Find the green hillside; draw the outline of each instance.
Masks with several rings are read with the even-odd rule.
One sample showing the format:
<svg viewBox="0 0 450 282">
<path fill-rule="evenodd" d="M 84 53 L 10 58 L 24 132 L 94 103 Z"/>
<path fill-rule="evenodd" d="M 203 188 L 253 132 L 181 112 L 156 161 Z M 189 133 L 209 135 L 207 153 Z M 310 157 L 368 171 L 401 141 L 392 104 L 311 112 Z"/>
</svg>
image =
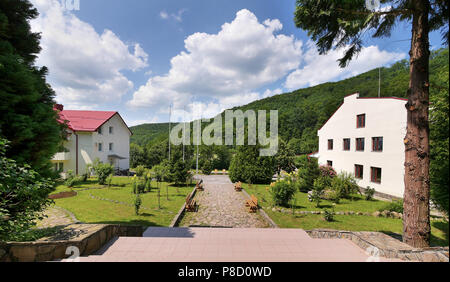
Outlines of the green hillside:
<svg viewBox="0 0 450 282">
<path fill-rule="evenodd" d="M 378 68 L 354 77 L 337 82 L 324 83 L 316 86 L 297 90 L 292 92 L 278 95 L 259 100 L 246 105 L 234 108 L 244 110 L 279 110 L 279 132 L 282 139 L 290 144 L 297 154 L 307 153 L 317 150 L 317 131 L 342 102 L 345 96 L 352 93 L 359 92 L 361 97 L 376 97 L 378 93 Z M 387 97 L 392 96 L 405 97 L 409 81 L 409 64 L 407 60 L 402 60 L 389 67 L 381 69 L 381 97 Z M 131 128 L 134 134 L 131 141 L 140 145 L 152 145 L 166 141 L 168 134 L 168 122 L 158 124 L 147 124 L 136 126 Z M 448 49 L 442 49 L 432 52 L 430 63 L 431 96 L 435 85 L 438 89 L 441 83 L 438 78 L 439 74 L 447 72 L 449 67 Z"/>
</svg>

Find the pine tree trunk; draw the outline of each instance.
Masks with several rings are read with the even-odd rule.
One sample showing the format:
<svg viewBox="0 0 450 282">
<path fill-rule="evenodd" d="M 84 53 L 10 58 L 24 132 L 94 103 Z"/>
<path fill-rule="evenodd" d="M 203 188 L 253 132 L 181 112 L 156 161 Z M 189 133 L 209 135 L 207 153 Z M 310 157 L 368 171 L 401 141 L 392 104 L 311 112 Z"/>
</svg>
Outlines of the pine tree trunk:
<svg viewBox="0 0 450 282">
<path fill-rule="evenodd" d="M 407 111 L 407 133 L 404 141 L 405 145 L 405 179 L 403 233 L 403 241 L 411 246 L 419 248 L 429 246 L 430 234 L 430 208 L 429 204 L 430 196 L 429 163 L 429 56 L 429 26 L 428 22 L 429 6 L 429 1 L 417 0 L 412 0 L 414 11 L 412 27 L 412 35 L 410 57 L 410 83 L 408 91 L 408 101 L 406 105 Z"/>
</svg>

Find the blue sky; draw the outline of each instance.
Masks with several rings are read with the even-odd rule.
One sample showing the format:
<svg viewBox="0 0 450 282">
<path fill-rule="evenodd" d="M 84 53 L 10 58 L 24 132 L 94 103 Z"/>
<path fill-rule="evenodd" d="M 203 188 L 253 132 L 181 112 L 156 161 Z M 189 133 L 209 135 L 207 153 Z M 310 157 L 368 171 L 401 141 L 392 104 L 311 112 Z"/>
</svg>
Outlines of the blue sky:
<svg viewBox="0 0 450 282">
<path fill-rule="evenodd" d="M 48 79 L 57 94 L 57 101 L 64 104 L 67 109 L 118 110 L 130 126 L 143 123 L 168 121 L 168 108 L 173 104 L 173 121 L 195 118 L 190 112 L 200 113 L 204 117 L 211 117 L 225 109 L 273 95 L 330 81 L 337 81 L 407 57 L 409 42 L 404 40 L 410 38 L 410 27 L 406 24 L 399 24 L 390 39 L 378 40 L 366 38 L 365 47 L 359 57 L 345 69 L 340 69 L 335 61 L 343 54 L 340 49 L 323 56 L 318 55 L 306 32 L 296 28 L 293 22 L 295 0 L 162 0 L 158 1 L 138 0 L 80 0 L 80 10 L 65 10 L 61 0 L 32 0 L 42 15 L 32 22 L 32 30 L 42 32 L 42 50 L 37 64 L 49 66 L 50 74 Z M 440 48 L 440 34 L 434 32 L 431 36 L 432 48 Z"/>
</svg>

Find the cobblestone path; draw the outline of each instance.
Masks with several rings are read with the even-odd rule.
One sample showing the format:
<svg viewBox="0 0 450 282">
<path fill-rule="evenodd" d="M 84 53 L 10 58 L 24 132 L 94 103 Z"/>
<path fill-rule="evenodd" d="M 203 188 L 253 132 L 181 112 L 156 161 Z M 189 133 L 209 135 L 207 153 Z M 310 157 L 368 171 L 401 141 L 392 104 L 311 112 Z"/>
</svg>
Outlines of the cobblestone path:
<svg viewBox="0 0 450 282">
<path fill-rule="evenodd" d="M 180 227 L 197 226 L 228 227 L 243 228 L 270 228 L 269 223 L 259 213 L 249 213 L 245 205 L 246 198 L 244 192 L 236 192 L 228 176 L 220 175 L 214 175 L 212 176 L 201 176 L 204 184 L 204 191 L 196 191 L 195 200 L 199 206 L 197 212 L 189 212 L 184 215 L 179 225 Z"/>
<path fill-rule="evenodd" d="M 67 211 L 66 210 L 56 206 L 52 206 L 44 210 L 43 214 L 48 216 L 46 218 L 37 221 L 37 227 L 40 228 L 46 228 L 58 226 L 68 225 L 76 222 L 77 220 Z"/>
</svg>

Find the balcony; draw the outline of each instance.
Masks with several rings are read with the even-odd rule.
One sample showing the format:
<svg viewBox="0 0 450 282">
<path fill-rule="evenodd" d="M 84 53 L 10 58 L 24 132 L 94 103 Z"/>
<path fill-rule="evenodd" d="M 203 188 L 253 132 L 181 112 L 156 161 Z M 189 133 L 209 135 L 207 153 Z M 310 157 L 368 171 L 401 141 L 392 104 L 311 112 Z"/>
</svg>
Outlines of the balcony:
<svg viewBox="0 0 450 282">
<path fill-rule="evenodd" d="M 55 161 L 66 161 L 70 160 L 71 154 L 70 156 L 70 152 L 62 152 L 55 154 L 55 155 L 52 160 Z"/>
</svg>

